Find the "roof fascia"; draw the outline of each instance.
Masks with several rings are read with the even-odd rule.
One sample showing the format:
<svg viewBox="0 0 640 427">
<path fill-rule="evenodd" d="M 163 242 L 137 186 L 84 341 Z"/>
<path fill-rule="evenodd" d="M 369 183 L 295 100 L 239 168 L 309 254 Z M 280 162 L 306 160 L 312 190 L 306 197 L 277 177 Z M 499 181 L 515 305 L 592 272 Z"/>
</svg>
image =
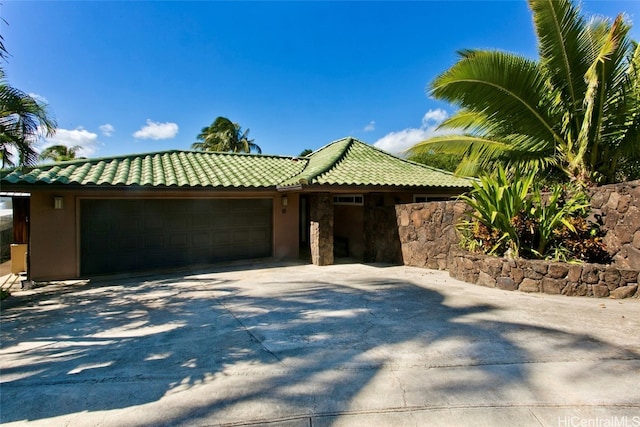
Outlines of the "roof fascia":
<svg viewBox="0 0 640 427">
<path fill-rule="evenodd" d="M 178 191 L 189 192 L 241 192 L 245 191 L 258 192 L 271 192 L 276 191 L 276 186 L 262 187 L 223 187 L 181 186 L 141 186 L 85 185 L 45 184 L 30 184 L 26 183 L 18 184 L 2 183 L 2 191 L 27 192 L 31 193 L 41 191 L 76 191 L 80 192 L 87 191 L 112 191 L 135 192 L 145 191 L 160 192 L 174 192 Z"/>
<path fill-rule="evenodd" d="M 429 186 L 400 186 L 352 185 L 332 185 L 312 184 L 299 186 L 294 190 L 302 193 L 324 192 L 341 193 L 383 192 L 402 192 L 415 193 L 438 194 L 446 194 L 457 195 L 469 191 L 472 187 L 451 187 Z M 279 188 L 278 191 L 286 191 Z"/>
</svg>

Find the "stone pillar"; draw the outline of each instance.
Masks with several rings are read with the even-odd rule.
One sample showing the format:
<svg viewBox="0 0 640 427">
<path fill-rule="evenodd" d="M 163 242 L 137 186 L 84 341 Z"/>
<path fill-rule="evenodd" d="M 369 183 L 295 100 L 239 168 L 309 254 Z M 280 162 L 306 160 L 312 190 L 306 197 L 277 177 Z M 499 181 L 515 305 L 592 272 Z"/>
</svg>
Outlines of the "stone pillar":
<svg viewBox="0 0 640 427">
<path fill-rule="evenodd" d="M 364 262 L 376 262 L 377 248 L 376 221 L 376 208 L 384 205 L 384 196 L 381 194 L 376 194 L 370 193 L 364 195 L 364 243 L 365 249 L 363 258 Z"/>
<path fill-rule="evenodd" d="M 310 195 L 309 199 L 310 205 L 310 238 L 311 260 L 314 265 L 330 265 L 334 263 L 333 244 L 334 215 L 333 206 L 333 200 L 331 194 L 327 193 L 318 193 Z"/>
<path fill-rule="evenodd" d="M 397 223 L 395 206 L 385 206 L 385 199 L 383 194 L 379 193 L 364 194 L 364 239 L 365 245 L 364 262 L 381 262 L 395 264 L 402 264 L 402 252 Z"/>
</svg>

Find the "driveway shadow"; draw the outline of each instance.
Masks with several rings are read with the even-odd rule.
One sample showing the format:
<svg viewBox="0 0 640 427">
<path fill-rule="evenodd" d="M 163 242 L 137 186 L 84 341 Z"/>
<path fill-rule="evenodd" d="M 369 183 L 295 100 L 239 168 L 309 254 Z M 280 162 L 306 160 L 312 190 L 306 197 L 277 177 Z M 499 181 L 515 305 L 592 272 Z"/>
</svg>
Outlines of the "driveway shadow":
<svg viewBox="0 0 640 427">
<path fill-rule="evenodd" d="M 392 276 L 381 269 L 369 268 L 366 274 L 325 280 L 323 276 L 288 275 L 285 268 L 279 280 L 261 279 L 253 282 L 233 272 L 129 280 L 85 286 L 58 293 L 43 293 L 25 305 L 2 310 L 1 348 L 1 421 L 42 420 L 84 412 L 90 413 L 150 405 L 158 410 L 130 424 L 145 425 L 188 425 L 204 419 L 220 422 L 268 420 L 372 410 L 382 405 L 388 408 L 409 408 L 444 402 L 453 394 L 506 396 L 511 388 L 520 387 L 533 393 L 529 375 L 529 363 L 561 360 L 564 353 L 595 359 L 640 359 L 638 353 L 597 340 L 585 334 L 569 334 L 562 330 L 509 321 L 495 320 L 498 307 L 490 304 L 448 305 L 444 294 Z M 521 336 L 542 337 L 553 346 L 551 352 L 536 354 L 536 348 L 525 346 Z M 434 369 L 464 367 L 472 376 L 435 377 Z"/>
</svg>

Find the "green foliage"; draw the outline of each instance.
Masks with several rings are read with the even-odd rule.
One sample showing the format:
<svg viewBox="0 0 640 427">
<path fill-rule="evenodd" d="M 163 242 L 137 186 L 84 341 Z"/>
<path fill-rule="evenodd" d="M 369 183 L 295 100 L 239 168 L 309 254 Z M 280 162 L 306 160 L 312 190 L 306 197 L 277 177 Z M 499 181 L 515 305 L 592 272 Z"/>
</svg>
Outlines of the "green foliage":
<svg viewBox="0 0 640 427">
<path fill-rule="evenodd" d="M 202 129 L 201 133 L 197 137 L 198 141 L 192 144 L 192 149 L 200 151 L 214 151 L 225 152 L 248 153 L 254 151 L 259 154 L 262 152 L 259 146 L 255 144 L 253 139 L 249 139 L 249 128 L 244 132 L 239 124 L 231 122 L 228 118 L 219 116 L 214 121 L 212 124 Z"/>
<path fill-rule="evenodd" d="M 47 148 L 43 150 L 39 157 L 42 161 L 51 160 L 57 162 L 66 161 L 76 159 L 76 156 L 81 147 L 79 146 L 68 147 L 64 145 L 55 145 Z"/>
<path fill-rule="evenodd" d="M 583 186 L 554 184 L 547 192 L 543 192 L 540 182 L 535 181 L 535 171 L 522 176 L 517 170 L 511 177 L 501 167 L 493 176 L 482 176 L 469 194 L 461 197 L 473 210 L 469 217 L 458 224 L 458 229 L 462 237 L 461 245 L 468 250 L 500 255 L 508 254 L 530 258 L 576 259 L 593 262 L 606 262 L 609 258 L 602 241 L 602 234 L 597 225 L 589 223 L 586 218 L 589 212 L 589 202 Z"/>
<path fill-rule="evenodd" d="M 16 164 L 13 159 L 14 154 L 18 154 L 18 166 L 30 166 L 36 163 L 38 156 L 34 146 L 41 136 L 52 136 L 55 132 L 56 124 L 54 119 L 48 114 L 46 106 L 40 103 L 29 95 L 9 85 L 5 79 L 4 69 L 0 68 L 0 159 L 2 167 L 12 166 Z"/>
<path fill-rule="evenodd" d="M 606 232 L 600 228 L 602 224 L 589 222 L 586 218 L 578 216 L 569 218 L 572 228 L 565 227 L 559 229 L 554 232 L 554 247 L 559 248 L 562 253 L 570 254 L 574 259 L 585 262 L 607 264 L 612 262 L 612 257 L 606 250 L 606 246 L 603 241 Z"/>
<path fill-rule="evenodd" d="M 413 154 L 408 156 L 408 160 L 434 167 L 440 169 L 452 172 L 455 172 L 462 159 L 462 155 L 437 153 L 432 150 Z"/>
<path fill-rule="evenodd" d="M 0 60 L 7 60 L 9 55 L 9 54 L 4 45 L 4 38 L 1 33 L 0 36 Z M 2 18 L 0 18 L 0 24 L 3 23 L 7 24 L 7 21 Z"/>
<path fill-rule="evenodd" d="M 565 181 L 578 180 L 587 183 L 608 183 L 626 179 L 640 178 L 640 96 L 640 46 L 629 38 L 630 23 L 621 14 L 614 20 L 598 17 L 587 20 L 581 16 L 579 7 L 570 0 L 529 0 L 538 41 L 539 60 L 533 60 L 507 52 L 484 50 L 467 50 L 460 52 L 460 60 L 436 78 L 429 86 L 429 96 L 453 103 L 459 110 L 440 125 L 439 130 L 449 132 L 422 142 L 409 149 L 411 155 L 432 151 L 464 156 L 457 169 L 458 174 L 476 175 L 493 170 L 497 164 L 526 171 L 539 170 L 553 170 L 552 176 L 563 175 Z"/>
<path fill-rule="evenodd" d="M 313 151 L 312 149 L 305 149 L 297 156 L 300 157 L 304 157 L 314 152 Z"/>
<path fill-rule="evenodd" d="M 571 232 L 576 232 L 571 219 L 578 217 L 585 217 L 589 204 L 586 194 L 580 190 L 572 191 L 565 186 L 557 185 L 553 186 L 550 192 L 544 195 L 536 184 L 529 198 L 528 209 L 517 214 L 512 221 L 516 226 L 518 237 L 524 251 L 529 252 L 530 257 L 536 257 L 543 258 L 548 253 L 550 243 L 554 242 L 554 237 L 557 230 L 565 229 Z"/>
<path fill-rule="evenodd" d="M 53 136 L 56 129 L 55 120 L 48 114 L 46 106 L 21 90 L 11 87 L 6 80 L 4 69 L 0 66 L 0 166 L 3 168 L 7 166 L 16 166 L 12 156 L 18 154 L 18 165 L 23 166 L 30 166 L 35 164 L 37 160 L 37 153 L 33 147 L 41 136 Z M 9 56 L 4 44 L 4 38 L 0 33 L 0 60 L 6 61 Z M 1 22 L 7 22 L 0 18 Z"/>
<path fill-rule="evenodd" d="M 532 187 L 535 176 L 531 174 L 522 178 L 517 170 L 513 179 L 509 179 L 504 169 L 500 167 L 494 176 L 486 175 L 480 178 L 480 182 L 474 182 L 472 191 L 469 196 L 464 195 L 460 198 L 475 210 L 470 216 L 479 223 L 477 231 L 491 237 L 481 246 L 486 247 L 488 243 L 491 247 L 488 253 L 503 252 L 510 248 L 517 257 L 519 250 L 519 237 L 512 221 L 520 212 L 529 211 L 529 201 L 527 197 Z"/>
<path fill-rule="evenodd" d="M 472 220 L 465 219 L 456 225 L 461 237 L 460 246 L 472 252 L 481 252 L 489 254 L 495 254 L 502 255 L 507 252 L 509 235 L 496 228 L 489 228 L 477 220 Z"/>
</svg>

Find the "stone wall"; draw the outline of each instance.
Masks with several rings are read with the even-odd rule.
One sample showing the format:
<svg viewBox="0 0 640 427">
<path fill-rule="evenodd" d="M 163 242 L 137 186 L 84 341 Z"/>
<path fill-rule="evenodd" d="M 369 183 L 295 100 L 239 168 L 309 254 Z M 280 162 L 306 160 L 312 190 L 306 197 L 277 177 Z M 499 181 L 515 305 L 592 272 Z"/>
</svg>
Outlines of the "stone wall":
<svg viewBox="0 0 640 427">
<path fill-rule="evenodd" d="M 459 248 L 459 239 L 455 226 L 461 219 L 466 209 L 466 205 L 460 202 L 450 201 L 448 202 L 433 202 L 396 205 L 396 213 L 398 232 L 400 240 L 402 259 L 405 265 L 444 270 L 447 270 L 447 257 L 452 248 Z"/>
<path fill-rule="evenodd" d="M 383 262 L 397 264 L 403 264 L 399 235 L 396 223 L 396 208 L 393 206 L 387 206 L 384 202 L 384 196 L 380 194 L 365 195 L 364 218 L 364 253 L 363 260 L 366 262 Z"/>
<path fill-rule="evenodd" d="M 595 220 L 600 216 L 603 223 L 603 228 L 608 232 L 603 239 L 608 251 L 613 257 L 615 265 L 629 269 L 640 269 L 640 180 L 624 183 L 598 187 L 591 191 L 591 219 Z"/>
<path fill-rule="evenodd" d="M 525 292 L 541 292 L 549 294 L 560 294 L 572 296 L 584 296 L 622 298 L 633 296 L 638 290 L 639 271 L 598 264 L 571 264 L 538 260 L 513 259 L 501 258 L 461 251 L 452 251 L 448 258 L 448 269 L 451 277 L 471 283 L 508 290 L 519 290 Z"/>
<path fill-rule="evenodd" d="M 606 234 L 603 240 L 614 260 L 613 265 L 551 263 L 547 261 L 511 260 L 470 253 L 459 250 L 459 238 L 455 226 L 463 216 L 467 208 L 464 203 L 454 201 L 396 205 L 396 220 L 402 255 L 402 262 L 406 265 L 435 269 L 448 270 L 451 276 L 472 283 L 512 290 L 601 297 L 624 297 L 639 293 L 638 288 L 638 273 L 640 269 L 640 181 L 598 187 L 591 191 L 592 221 L 599 219 Z"/>
</svg>

